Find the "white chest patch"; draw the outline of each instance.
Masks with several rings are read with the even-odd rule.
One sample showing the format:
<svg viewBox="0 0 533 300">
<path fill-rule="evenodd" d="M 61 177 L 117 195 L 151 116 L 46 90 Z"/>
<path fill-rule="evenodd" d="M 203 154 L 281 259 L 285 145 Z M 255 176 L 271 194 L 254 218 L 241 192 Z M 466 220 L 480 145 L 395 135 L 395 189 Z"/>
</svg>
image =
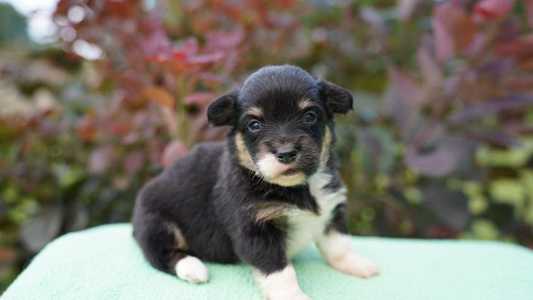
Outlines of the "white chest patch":
<svg viewBox="0 0 533 300">
<path fill-rule="evenodd" d="M 287 256 L 291 258 L 306 248 L 323 233 L 326 226 L 332 217 L 332 212 L 335 207 L 346 200 L 346 190 L 344 187 L 334 192 L 330 192 L 323 189 L 331 180 L 332 176 L 324 172 L 318 172 L 309 178 L 309 185 L 311 194 L 316 200 L 321 213 L 317 215 L 311 212 L 298 209 L 292 209 L 287 213 L 288 221 L 288 234 L 286 242 L 287 246 Z"/>
</svg>

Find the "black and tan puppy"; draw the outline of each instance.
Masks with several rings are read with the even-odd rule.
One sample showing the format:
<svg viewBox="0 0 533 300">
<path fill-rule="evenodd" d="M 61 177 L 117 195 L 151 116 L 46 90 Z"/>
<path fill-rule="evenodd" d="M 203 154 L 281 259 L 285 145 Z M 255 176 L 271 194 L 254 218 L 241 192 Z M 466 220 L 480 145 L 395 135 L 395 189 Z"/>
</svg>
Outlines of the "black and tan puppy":
<svg viewBox="0 0 533 300">
<path fill-rule="evenodd" d="M 335 113 L 345 114 L 352 109 L 352 97 L 348 91 L 329 82 L 316 80 L 300 68 L 289 66 L 264 67 L 248 78 L 240 89 L 232 91 L 213 102 L 208 109 L 208 121 L 215 126 L 231 126 L 227 142 L 201 144 L 143 188 L 137 200 L 133 220 L 135 237 L 149 262 L 156 268 L 190 282 L 207 282 L 209 273 L 202 261 L 221 263 L 243 262 L 252 266 L 257 281 L 266 299 L 277 300 L 287 299 L 296 300 L 309 299 L 299 287 L 289 259 L 315 241 L 326 261 L 334 268 L 346 273 L 361 277 L 371 277 L 379 272 L 376 264 L 352 251 L 345 221 L 345 189 L 339 177 L 331 150 L 335 139 L 333 118 Z"/>
</svg>

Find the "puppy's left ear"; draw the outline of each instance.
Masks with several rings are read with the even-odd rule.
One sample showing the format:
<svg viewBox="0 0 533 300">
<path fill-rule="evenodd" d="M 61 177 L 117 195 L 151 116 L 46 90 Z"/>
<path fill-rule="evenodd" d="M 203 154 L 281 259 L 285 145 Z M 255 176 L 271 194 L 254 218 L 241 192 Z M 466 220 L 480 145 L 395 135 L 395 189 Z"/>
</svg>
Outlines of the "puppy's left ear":
<svg viewBox="0 0 533 300">
<path fill-rule="evenodd" d="M 319 81 L 318 84 L 322 100 L 325 102 L 328 113 L 332 114 L 335 113 L 345 114 L 352 110 L 353 102 L 353 97 L 349 91 L 337 85 L 327 81 Z"/>
<path fill-rule="evenodd" d="M 208 122 L 213 125 L 216 126 L 234 125 L 236 121 L 237 115 L 237 98 L 239 94 L 239 90 L 234 90 L 225 94 L 211 103 L 207 110 Z"/>
</svg>

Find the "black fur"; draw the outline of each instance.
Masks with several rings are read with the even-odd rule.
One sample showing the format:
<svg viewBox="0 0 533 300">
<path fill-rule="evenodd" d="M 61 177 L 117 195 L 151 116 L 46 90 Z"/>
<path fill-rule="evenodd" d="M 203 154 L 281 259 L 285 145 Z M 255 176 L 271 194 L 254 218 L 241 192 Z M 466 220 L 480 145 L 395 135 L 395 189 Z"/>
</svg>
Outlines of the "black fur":
<svg viewBox="0 0 533 300">
<path fill-rule="evenodd" d="M 327 110 L 330 116 L 334 113 L 338 113 L 345 114 L 353 109 L 353 99 L 350 93 L 346 90 L 332 83 L 325 81 L 319 81 L 318 84 L 322 99 L 325 99 L 326 103 Z"/>
<path fill-rule="evenodd" d="M 338 206 L 334 209 L 332 218 L 329 225 L 326 227 L 326 231 L 333 230 L 334 230 L 341 233 L 348 234 L 348 229 L 345 217 L 347 208 L 345 203 L 344 203 L 337 205 Z"/>
<path fill-rule="evenodd" d="M 316 214 L 321 213 L 316 201 L 311 194 L 307 182 L 285 187 L 268 181 L 255 171 L 245 166 L 239 156 L 237 136 L 241 136 L 254 164 L 258 162 L 261 153 L 273 152 L 282 145 L 291 144 L 298 150 L 298 157 L 292 169 L 309 177 L 319 169 L 320 151 L 324 145 L 325 132 L 328 126 L 334 142 L 333 113 L 347 113 L 352 107 L 352 97 L 346 90 L 325 81 L 317 81 L 300 68 L 289 66 L 263 68 L 248 78 L 240 90 L 233 91 L 214 101 L 208 109 L 209 122 L 216 126 L 228 125 L 232 126 L 226 143 L 210 143 L 200 144 L 143 188 L 138 197 L 133 218 L 134 235 L 149 262 L 159 270 L 174 274 L 174 264 L 183 256 L 192 255 L 206 261 L 221 263 L 245 262 L 267 274 L 283 269 L 288 263 L 285 240 L 288 231 L 286 220 L 283 216 L 258 221 L 256 211 L 265 205 L 284 207 L 293 207 Z M 333 192 L 341 188 L 342 184 L 335 168 L 334 156 L 330 154 L 325 169 L 334 177 L 324 188 Z M 347 232 L 344 220 L 344 209 L 340 205 L 333 213 L 327 230 L 335 229 L 343 233 Z M 304 111 L 298 108 L 300 99 L 307 99 L 313 103 Z M 254 117 L 246 113 L 252 107 L 260 107 L 261 117 Z M 248 127 L 254 120 L 261 123 L 261 130 L 253 133 Z M 316 115 L 317 119 L 313 123 L 305 121 L 308 113 Z M 172 228 L 178 228 L 181 233 L 181 238 L 172 232 Z"/>
<path fill-rule="evenodd" d="M 233 123 L 236 118 L 237 114 L 236 103 L 238 95 L 238 91 L 236 90 L 226 94 L 222 96 L 216 100 L 209 106 L 207 114 L 209 123 L 216 126 L 233 125 Z"/>
</svg>

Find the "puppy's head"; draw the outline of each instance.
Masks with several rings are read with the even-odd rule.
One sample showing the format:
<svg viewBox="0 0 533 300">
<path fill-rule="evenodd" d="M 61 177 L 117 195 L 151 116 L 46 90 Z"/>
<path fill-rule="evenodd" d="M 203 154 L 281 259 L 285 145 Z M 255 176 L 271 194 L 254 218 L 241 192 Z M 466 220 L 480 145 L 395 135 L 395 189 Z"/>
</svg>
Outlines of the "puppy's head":
<svg viewBox="0 0 533 300">
<path fill-rule="evenodd" d="M 333 114 L 338 113 L 347 113 L 352 107 L 352 97 L 347 90 L 326 81 L 317 81 L 302 69 L 292 66 L 274 66 L 263 68 L 251 75 L 239 90 L 234 90 L 213 101 L 208 110 L 208 121 L 215 126 L 228 125 L 234 127 L 230 135 L 240 164 L 244 167 L 251 170 L 268 182 L 282 186 L 293 186 L 302 184 L 321 167 L 327 163 L 333 138 Z"/>
</svg>

